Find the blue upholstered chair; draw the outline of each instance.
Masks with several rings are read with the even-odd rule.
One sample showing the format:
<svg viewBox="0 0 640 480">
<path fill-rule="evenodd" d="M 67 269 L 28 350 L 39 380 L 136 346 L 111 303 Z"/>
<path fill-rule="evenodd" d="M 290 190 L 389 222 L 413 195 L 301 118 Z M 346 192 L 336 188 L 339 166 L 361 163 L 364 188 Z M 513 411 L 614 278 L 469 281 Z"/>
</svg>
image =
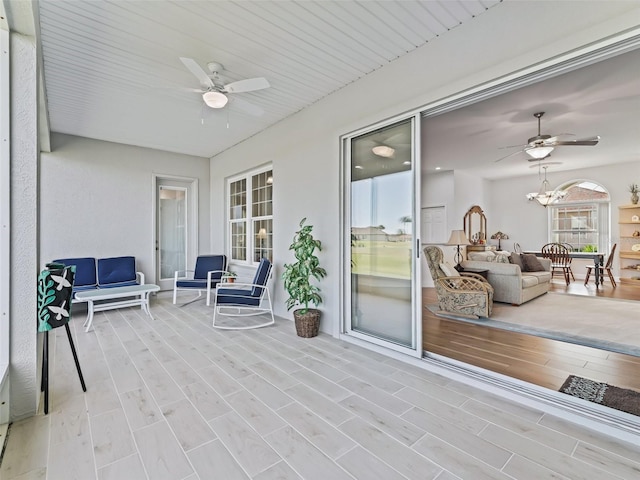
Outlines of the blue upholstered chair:
<svg viewBox="0 0 640 480">
<path fill-rule="evenodd" d="M 110 288 L 144 284 L 144 277 L 140 272 L 136 272 L 136 266 L 135 257 L 131 256 L 119 256 L 121 257 L 101 258 L 97 259 L 98 288 Z"/>
<path fill-rule="evenodd" d="M 222 329 L 241 330 L 264 327 L 275 323 L 269 289 L 269 282 L 272 276 L 272 263 L 264 257 L 260 262 L 252 282 L 248 283 L 221 283 L 217 285 L 214 298 L 214 306 L 213 327 Z M 220 324 L 219 316 L 236 317 L 263 315 L 267 315 L 267 321 L 247 324 Z"/>
<path fill-rule="evenodd" d="M 227 257 L 224 255 L 203 255 L 196 258 L 195 270 L 176 271 L 174 275 L 174 281 L 173 304 L 176 304 L 178 290 L 197 290 L 199 295 L 187 303 L 194 301 L 201 297 L 203 289 L 207 291 L 206 306 L 210 305 L 211 292 L 221 280 L 227 269 Z"/>
<path fill-rule="evenodd" d="M 98 283 L 97 279 L 96 262 L 95 258 L 91 257 L 87 257 L 83 258 L 69 258 L 53 260 L 53 263 L 63 264 L 68 267 L 75 266 L 75 278 L 72 293 L 74 300 L 75 298 L 75 294 L 80 291 L 93 290 L 97 288 Z"/>
</svg>

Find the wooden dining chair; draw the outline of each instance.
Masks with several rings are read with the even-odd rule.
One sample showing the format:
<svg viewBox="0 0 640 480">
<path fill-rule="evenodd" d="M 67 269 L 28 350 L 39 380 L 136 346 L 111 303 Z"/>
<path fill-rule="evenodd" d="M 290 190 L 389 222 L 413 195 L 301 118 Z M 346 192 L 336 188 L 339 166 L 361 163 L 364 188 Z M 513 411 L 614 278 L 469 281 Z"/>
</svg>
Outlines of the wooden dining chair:
<svg viewBox="0 0 640 480">
<path fill-rule="evenodd" d="M 605 271 L 609 278 L 614 289 L 617 285 L 614 278 L 612 271 L 612 265 L 617 244 L 614 244 L 607 259 L 606 265 L 602 266 L 597 266 L 600 270 L 599 275 L 602 283 L 603 283 Z M 595 265 L 591 265 L 586 267 L 587 271 L 584 284 L 587 285 L 592 271 L 597 267 Z"/>
<path fill-rule="evenodd" d="M 571 278 L 570 270 L 571 266 L 568 248 L 564 245 L 559 243 L 549 243 L 544 245 L 541 250 L 543 258 L 551 259 L 551 268 L 552 278 L 556 271 L 561 272 L 565 279 L 566 284 L 569 285 Z"/>
<path fill-rule="evenodd" d="M 575 281 L 575 277 L 572 270 L 571 265 L 573 259 L 570 256 L 569 259 L 569 272 L 572 280 Z M 561 243 L 569 250 L 567 251 L 572 252 L 574 249 L 573 245 L 572 245 L 568 243 Z"/>
</svg>

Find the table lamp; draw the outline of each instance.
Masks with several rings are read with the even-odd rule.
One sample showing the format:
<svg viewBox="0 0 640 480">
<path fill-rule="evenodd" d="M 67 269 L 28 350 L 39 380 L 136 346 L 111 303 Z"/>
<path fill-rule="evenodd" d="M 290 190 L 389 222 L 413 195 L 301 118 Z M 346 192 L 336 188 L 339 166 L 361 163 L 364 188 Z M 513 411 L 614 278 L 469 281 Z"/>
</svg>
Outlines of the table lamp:
<svg viewBox="0 0 640 480">
<path fill-rule="evenodd" d="M 491 239 L 498 239 L 498 250 L 501 250 L 501 240 L 504 239 L 509 239 L 509 236 L 506 234 L 500 231 L 498 231 L 491 236 Z"/>
<path fill-rule="evenodd" d="M 447 243 L 447 245 L 452 245 L 456 246 L 456 253 L 454 257 L 454 260 L 456 264 L 454 268 L 457 270 L 461 270 L 460 262 L 462 261 L 461 245 L 469 245 L 471 244 L 468 239 L 464 230 L 453 230 Z"/>
</svg>

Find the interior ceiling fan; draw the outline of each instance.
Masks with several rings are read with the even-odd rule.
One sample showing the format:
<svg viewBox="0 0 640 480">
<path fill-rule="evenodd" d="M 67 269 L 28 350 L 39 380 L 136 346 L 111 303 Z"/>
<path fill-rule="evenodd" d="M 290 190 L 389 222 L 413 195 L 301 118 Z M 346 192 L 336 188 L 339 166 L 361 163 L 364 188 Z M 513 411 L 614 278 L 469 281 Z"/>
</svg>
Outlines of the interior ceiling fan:
<svg viewBox="0 0 640 480">
<path fill-rule="evenodd" d="M 209 74 L 193 59 L 185 57 L 180 57 L 180 59 L 185 66 L 198 80 L 201 86 L 201 90 L 193 90 L 202 93 L 203 100 L 207 106 L 217 109 L 222 108 L 226 105 L 229 100 L 228 94 L 232 94 L 248 92 L 269 88 L 270 84 L 265 78 L 259 77 L 241 80 L 229 83 L 225 83 L 220 74 L 224 69 L 223 65 L 217 62 L 208 62 L 207 67 L 211 73 Z M 237 106 L 251 114 L 256 115 L 260 115 L 263 113 L 262 109 L 250 103 L 234 97 L 234 102 Z"/>
<path fill-rule="evenodd" d="M 572 135 L 570 134 L 557 134 L 553 136 L 541 133 L 541 119 L 545 112 L 533 113 L 538 122 L 538 134 L 528 139 L 527 144 L 523 145 L 518 145 L 521 149 L 495 161 L 497 162 L 517 154 L 524 152 L 530 156 L 529 161 L 538 161 L 548 157 L 555 148 L 559 146 L 594 146 L 598 144 L 600 137 L 596 136 L 591 138 L 576 140 L 560 140 L 559 137 L 563 135 Z"/>
</svg>

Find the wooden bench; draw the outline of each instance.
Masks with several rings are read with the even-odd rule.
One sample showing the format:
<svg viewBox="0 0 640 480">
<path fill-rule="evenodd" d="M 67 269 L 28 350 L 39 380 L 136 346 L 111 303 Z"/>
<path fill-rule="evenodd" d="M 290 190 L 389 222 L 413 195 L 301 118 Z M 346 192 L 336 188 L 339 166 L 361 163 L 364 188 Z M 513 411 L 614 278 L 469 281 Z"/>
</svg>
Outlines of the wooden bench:
<svg viewBox="0 0 640 480">
<path fill-rule="evenodd" d="M 86 333 L 90 330 L 95 312 L 110 310 L 124 307 L 141 306 L 145 313 L 153 319 L 149 309 L 149 295 L 160 290 L 159 285 L 149 284 L 143 284 L 141 285 L 132 285 L 120 287 L 115 287 L 84 291 L 76 292 L 76 299 L 79 301 L 86 301 L 88 304 L 88 311 L 87 318 L 84 323 Z"/>
</svg>

